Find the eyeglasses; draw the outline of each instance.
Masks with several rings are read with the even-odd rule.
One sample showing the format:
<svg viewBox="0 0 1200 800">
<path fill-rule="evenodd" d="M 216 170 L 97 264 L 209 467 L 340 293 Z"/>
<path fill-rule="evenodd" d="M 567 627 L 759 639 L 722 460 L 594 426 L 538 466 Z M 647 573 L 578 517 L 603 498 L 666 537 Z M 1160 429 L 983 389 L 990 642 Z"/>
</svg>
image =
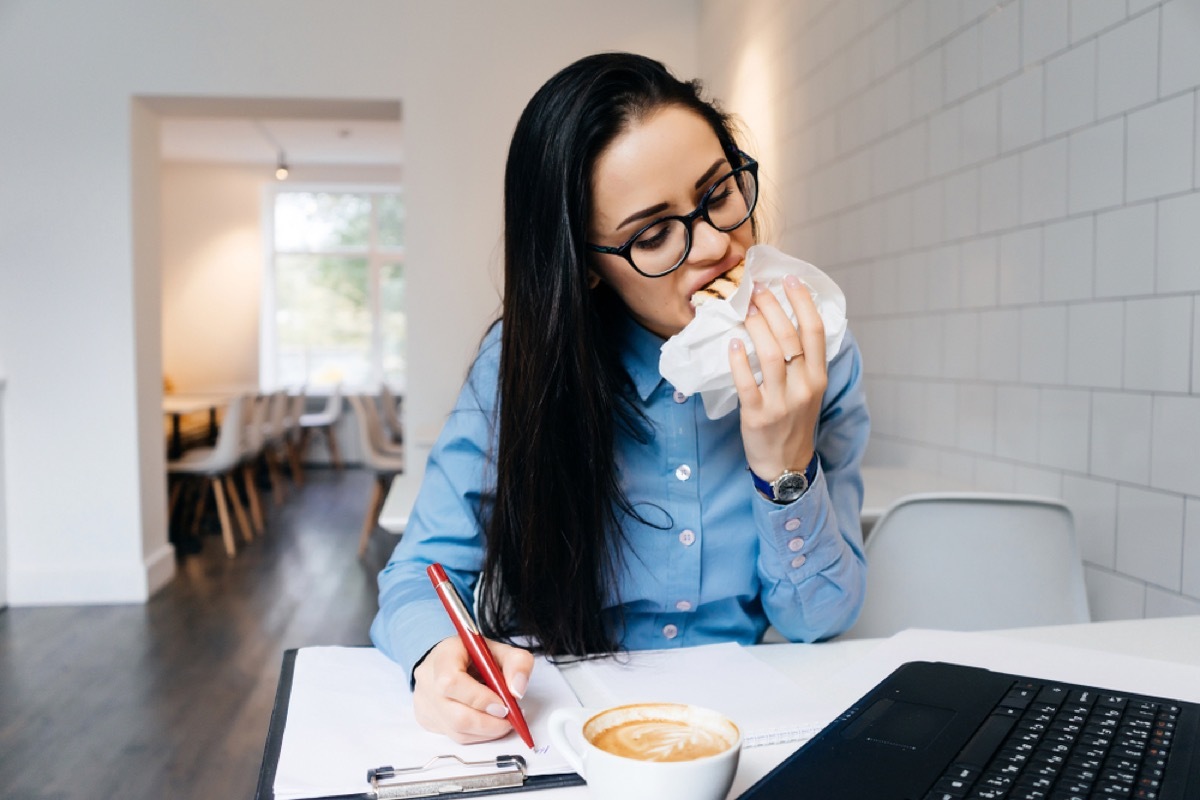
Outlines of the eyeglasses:
<svg viewBox="0 0 1200 800">
<path fill-rule="evenodd" d="M 588 247 L 597 252 L 620 256 L 627 260 L 636 271 L 646 277 L 660 277 L 677 269 L 687 260 L 692 244 L 692 229 L 696 220 L 702 218 L 715 229 L 722 232 L 729 232 L 744 224 L 752 215 L 758 199 L 758 162 L 743 152 L 738 151 L 744 163 L 727 174 L 706 191 L 695 210 L 686 215 L 666 217 L 655 220 L 639 230 L 618 248 L 588 243 Z"/>
</svg>

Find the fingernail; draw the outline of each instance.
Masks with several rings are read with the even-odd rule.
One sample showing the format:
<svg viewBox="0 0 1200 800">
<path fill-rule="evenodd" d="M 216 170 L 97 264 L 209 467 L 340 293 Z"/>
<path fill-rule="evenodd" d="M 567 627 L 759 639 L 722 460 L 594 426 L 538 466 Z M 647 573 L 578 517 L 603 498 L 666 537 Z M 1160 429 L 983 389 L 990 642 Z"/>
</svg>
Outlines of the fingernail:
<svg viewBox="0 0 1200 800">
<path fill-rule="evenodd" d="M 729 349 L 732 351 L 742 351 L 744 348 L 744 344 L 741 339 L 735 337 L 730 340 Z"/>
<path fill-rule="evenodd" d="M 798 277 L 791 274 L 789 274 L 784 277 L 785 286 L 789 288 L 797 288 L 803 284 Z"/>
<path fill-rule="evenodd" d="M 766 291 L 766 288 L 761 284 L 755 283 L 753 287 L 752 294 L 760 294 Z"/>
<path fill-rule="evenodd" d="M 508 709 L 504 706 L 500 704 L 489 704 L 485 710 L 488 714 L 498 718 L 505 718 L 508 714 Z"/>
<path fill-rule="evenodd" d="M 759 315 L 758 307 L 754 305 L 750 305 L 747 311 L 747 316 Z"/>
<path fill-rule="evenodd" d="M 513 677 L 509 684 L 510 691 L 518 698 L 523 698 L 528 685 L 528 675 L 524 673 L 516 673 Z"/>
</svg>

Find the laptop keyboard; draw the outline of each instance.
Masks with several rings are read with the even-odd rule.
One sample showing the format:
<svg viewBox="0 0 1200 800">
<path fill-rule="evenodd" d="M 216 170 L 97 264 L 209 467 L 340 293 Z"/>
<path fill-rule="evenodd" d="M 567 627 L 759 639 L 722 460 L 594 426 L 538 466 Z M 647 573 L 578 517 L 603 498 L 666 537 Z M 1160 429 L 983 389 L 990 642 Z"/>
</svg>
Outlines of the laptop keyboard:
<svg viewBox="0 0 1200 800">
<path fill-rule="evenodd" d="M 1181 707 L 1170 702 L 1122 695 L 1080 687 L 1017 681 L 959 754 L 925 800 L 1093 800 L 1097 798 L 1127 798 L 1157 800 Z"/>
</svg>

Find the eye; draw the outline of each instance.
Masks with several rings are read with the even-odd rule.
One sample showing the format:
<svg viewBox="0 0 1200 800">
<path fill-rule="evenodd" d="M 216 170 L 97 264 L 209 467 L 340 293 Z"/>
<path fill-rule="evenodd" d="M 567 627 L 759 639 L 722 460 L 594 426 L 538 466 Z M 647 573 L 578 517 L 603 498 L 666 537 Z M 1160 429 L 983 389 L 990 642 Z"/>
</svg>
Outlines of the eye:
<svg viewBox="0 0 1200 800">
<path fill-rule="evenodd" d="M 639 235 L 634 244 L 637 249 L 649 251 L 659 249 L 666 244 L 671 234 L 669 221 L 652 226 Z"/>
</svg>

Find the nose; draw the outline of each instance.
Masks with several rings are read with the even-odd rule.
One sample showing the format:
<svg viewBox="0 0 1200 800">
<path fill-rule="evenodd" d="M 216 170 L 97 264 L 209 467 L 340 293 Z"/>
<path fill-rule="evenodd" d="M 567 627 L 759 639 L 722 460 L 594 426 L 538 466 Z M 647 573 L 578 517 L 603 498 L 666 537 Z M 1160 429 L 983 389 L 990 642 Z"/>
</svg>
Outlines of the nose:
<svg viewBox="0 0 1200 800">
<path fill-rule="evenodd" d="M 730 234 L 718 230 L 701 217 L 694 221 L 691 233 L 691 248 L 687 258 L 687 263 L 693 263 L 719 260 L 724 257 L 728 249 Z"/>
</svg>

